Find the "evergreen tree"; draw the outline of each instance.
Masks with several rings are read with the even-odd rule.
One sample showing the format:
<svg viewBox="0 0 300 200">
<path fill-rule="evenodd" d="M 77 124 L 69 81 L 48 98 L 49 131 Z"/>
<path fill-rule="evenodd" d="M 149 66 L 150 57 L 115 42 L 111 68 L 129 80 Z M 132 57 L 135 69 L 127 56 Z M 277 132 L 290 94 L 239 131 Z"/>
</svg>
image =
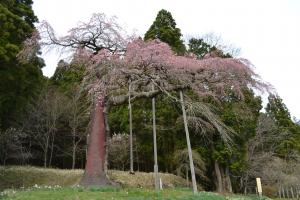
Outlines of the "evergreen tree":
<svg viewBox="0 0 300 200">
<path fill-rule="evenodd" d="M 280 142 L 276 150 L 276 152 L 279 156 L 283 157 L 287 157 L 295 150 L 296 150 L 300 151 L 300 130 L 299 128 L 292 120 L 288 109 L 281 98 L 277 95 L 270 95 L 268 98 L 269 102 L 266 107 L 266 112 L 268 116 L 272 118 L 275 122 L 279 129 L 279 134 L 285 135 L 284 140 L 280 141 Z"/>
<path fill-rule="evenodd" d="M 13 0 L 4 0 L 0 2 L 0 22 L 1 26 L 0 33 L 0 78 L 1 82 L 0 87 L 0 128 L 6 128 L 18 122 L 27 105 L 34 97 L 39 90 L 43 81 L 43 78 L 41 68 L 43 64 L 42 60 L 37 57 L 30 63 L 24 64 L 19 63 L 15 56 L 21 51 L 24 41 L 31 35 L 34 30 L 34 22 L 37 22 L 37 18 L 34 14 L 31 6 L 33 1 L 29 0 L 23 1 Z"/>
<path fill-rule="evenodd" d="M 180 29 L 176 27 L 176 23 L 171 14 L 171 13 L 166 10 L 163 9 L 159 11 L 155 20 L 149 29 L 146 33 L 144 37 L 144 40 L 159 39 L 164 42 L 169 44 L 174 52 L 181 55 L 185 53 L 186 49 L 182 39 L 181 41 L 181 37 L 182 35 Z"/>
<path fill-rule="evenodd" d="M 269 102 L 267 105 L 266 110 L 267 114 L 274 119 L 279 126 L 286 127 L 290 127 L 293 123 L 291 119 L 291 117 L 287 107 L 286 106 L 283 102 L 281 98 L 277 95 L 270 95 L 268 98 Z"/>
</svg>

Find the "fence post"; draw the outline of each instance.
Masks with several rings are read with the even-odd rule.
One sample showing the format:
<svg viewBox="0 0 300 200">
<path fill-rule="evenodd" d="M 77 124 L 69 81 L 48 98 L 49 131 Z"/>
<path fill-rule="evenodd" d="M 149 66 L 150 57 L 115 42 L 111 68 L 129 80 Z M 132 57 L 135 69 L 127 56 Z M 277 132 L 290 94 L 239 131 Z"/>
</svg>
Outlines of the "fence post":
<svg viewBox="0 0 300 200">
<path fill-rule="evenodd" d="M 256 178 L 257 187 L 257 191 L 259 195 L 260 199 L 262 196 L 262 192 L 261 179 L 260 178 Z"/>
</svg>

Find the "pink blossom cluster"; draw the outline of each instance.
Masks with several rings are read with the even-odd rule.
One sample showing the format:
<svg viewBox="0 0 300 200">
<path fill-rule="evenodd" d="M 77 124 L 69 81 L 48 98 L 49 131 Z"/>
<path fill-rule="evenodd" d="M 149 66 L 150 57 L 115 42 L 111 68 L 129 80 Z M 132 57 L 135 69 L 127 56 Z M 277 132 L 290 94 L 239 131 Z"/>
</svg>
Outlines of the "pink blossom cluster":
<svg viewBox="0 0 300 200">
<path fill-rule="evenodd" d="M 93 76 L 98 73 L 101 81 L 105 81 L 105 84 L 98 83 L 93 85 L 98 91 L 102 90 L 101 95 L 107 95 L 114 94 L 115 91 L 124 92 L 130 83 L 134 83 L 138 85 L 132 89 L 141 92 L 144 90 L 150 90 L 149 84 L 155 83 L 161 90 L 173 84 L 180 85 L 187 85 L 201 96 L 212 96 L 217 99 L 224 98 L 226 91 L 232 91 L 242 98 L 241 88 L 249 86 L 259 88 L 263 85 L 254 77 L 259 77 L 251 70 L 251 64 L 246 59 L 224 58 L 216 57 L 199 60 L 193 55 L 181 56 L 175 55 L 167 44 L 158 40 L 154 40 L 146 42 L 139 38 L 129 43 L 126 49 L 126 54 L 116 52 L 112 53 L 106 50 L 100 51 L 96 54 L 79 54 L 87 56 L 87 60 L 90 61 L 90 74 Z"/>
<path fill-rule="evenodd" d="M 62 37 L 56 37 L 52 28 L 46 21 L 42 23 L 39 30 L 42 38 L 38 44 L 39 37 L 38 33 L 34 33 L 32 38 L 25 42 L 24 55 L 29 56 L 37 49 L 39 45 L 60 47 L 65 50 L 69 49 L 73 50 L 73 64 L 78 63 L 86 66 L 86 76 L 83 83 L 88 90 L 98 98 L 98 101 L 103 99 L 107 96 L 111 96 L 128 92 L 128 85 L 130 84 L 133 91 L 138 92 L 149 91 L 153 84 L 164 92 L 165 88 L 176 85 L 184 85 L 189 87 L 202 96 L 210 95 L 216 98 L 223 98 L 227 91 L 232 91 L 242 97 L 241 88 L 246 87 L 253 87 L 259 89 L 265 86 L 251 68 L 250 62 L 244 59 L 230 58 L 223 58 L 215 56 L 206 56 L 205 59 L 199 60 L 192 54 L 187 54 L 183 56 L 179 56 L 175 55 L 169 46 L 165 43 L 158 40 L 144 41 L 140 38 L 134 39 L 125 35 L 123 30 L 116 22 L 116 17 L 108 18 L 102 13 L 93 15 L 88 23 L 80 22 L 77 27 L 70 30 L 66 36 Z"/>
</svg>

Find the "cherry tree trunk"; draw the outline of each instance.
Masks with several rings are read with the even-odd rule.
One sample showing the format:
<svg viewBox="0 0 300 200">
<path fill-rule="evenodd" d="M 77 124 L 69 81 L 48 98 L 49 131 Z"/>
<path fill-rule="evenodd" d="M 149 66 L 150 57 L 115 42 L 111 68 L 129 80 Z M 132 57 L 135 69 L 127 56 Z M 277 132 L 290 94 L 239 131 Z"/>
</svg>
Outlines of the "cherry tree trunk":
<svg viewBox="0 0 300 200">
<path fill-rule="evenodd" d="M 105 169 L 105 161 L 106 149 L 105 145 L 106 139 L 104 109 L 104 102 L 98 102 L 95 106 L 93 111 L 91 127 L 90 132 L 87 152 L 87 156 L 85 170 L 83 177 L 80 184 L 84 186 L 100 186 L 109 185 L 110 183 L 106 176 Z"/>
</svg>

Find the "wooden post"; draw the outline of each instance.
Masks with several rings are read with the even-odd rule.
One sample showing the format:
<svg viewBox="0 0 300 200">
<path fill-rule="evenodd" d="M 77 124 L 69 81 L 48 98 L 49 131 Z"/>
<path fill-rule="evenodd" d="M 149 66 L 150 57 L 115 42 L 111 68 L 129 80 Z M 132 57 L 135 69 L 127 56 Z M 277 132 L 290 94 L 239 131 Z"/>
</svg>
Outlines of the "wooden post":
<svg viewBox="0 0 300 200">
<path fill-rule="evenodd" d="M 130 136 L 129 141 L 130 139 L 130 174 L 134 174 L 133 163 L 133 141 L 132 124 L 132 114 L 131 97 L 131 83 L 129 83 L 129 97 L 128 102 L 129 106 L 128 104 L 129 112 L 129 122 Z"/>
<path fill-rule="evenodd" d="M 259 195 L 260 199 L 262 196 L 262 192 L 261 179 L 260 178 L 256 178 L 257 187 L 257 191 Z"/>
<path fill-rule="evenodd" d="M 190 163 L 190 167 L 192 180 L 193 190 L 194 194 L 198 193 L 197 192 L 197 187 L 195 173 L 193 161 L 192 155 L 192 151 L 191 146 L 189 134 L 187 121 L 185 108 L 184 104 L 183 95 L 182 91 L 180 91 L 180 99 L 182 108 L 184 124 L 186 136 L 188 151 L 189 159 Z"/>
<path fill-rule="evenodd" d="M 155 186 L 155 190 L 158 191 L 159 189 L 159 182 L 158 169 L 157 152 L 157 147 L 156 130 L 156 126 L 155 107 L 155 97 L 153 97 L 152 100 L 152 106 L 153 128 L 153 136 L 154 152 L 154 172 Z M 152 89 L 153 91 L 155 90 L 154 85 L 152 85 Z"/>
<path fill-rule="evenodd" d="M 160 190 L 162 190 L 163 189 L 163 185 L 162 180 L 163 179 L 159 178 L 160 186 Z"/>
</svg>

